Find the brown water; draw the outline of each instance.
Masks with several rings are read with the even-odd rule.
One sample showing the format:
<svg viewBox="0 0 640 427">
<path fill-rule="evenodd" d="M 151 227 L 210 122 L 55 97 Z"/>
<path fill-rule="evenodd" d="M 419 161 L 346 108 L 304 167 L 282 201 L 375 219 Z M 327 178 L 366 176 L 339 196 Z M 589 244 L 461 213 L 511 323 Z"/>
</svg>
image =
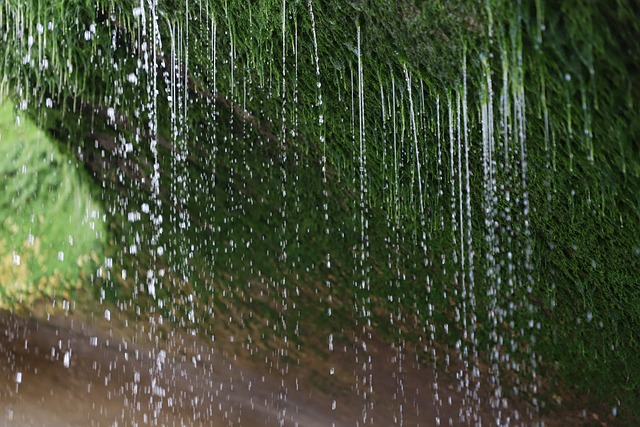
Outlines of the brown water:
<svg viewBox="0 0 640 427">
<path fill-rule="evenodd" d="M 442 405 L 434 406 L 433 391 L 433 370 L 421 367 L 410 352 L 383 343 L 372 337 L 367 344 L 366 360 L 371 355 L 371 376 L 362 372 L 363 356 L 356 353 L 357 345 L 335 350 L 329 363 L 325 355 L 301 354 L 299 363 L 280 364 L 240 357 L 229 348 L 179 331 L 171 331 L 166 339 L 160 340 L 148 333 L 149 323 L 141 322 L 134 325 L 126 321 L 83 318 L 79 315 L 38 318 L 19 317 L 5 312 L 0 314 L 0 426 L 107 426 L 150 425 L 175 426 L 339 426 L 378 425 L 433 426 L 438 415 L 442 425 L 457 425 L 460 402 L 454 381 L 444 374 L 438 380 Z M 606 425 L 597 415 L 580 411 L 544 417 L 545 425 L 585 425 L 586 421 Z M 482 425 L 494 425 L 494 411 L 489 407 L 481 407 Z M 330 382 L 324 382 L 318 374 L 329 367 L 335 368 Z M 364 379 L 373 382 L 373 394 L 364 395 L 368 389 Z M 526 424 L 535 424 L 539 420 L 529 420 Z"/>
</svg>

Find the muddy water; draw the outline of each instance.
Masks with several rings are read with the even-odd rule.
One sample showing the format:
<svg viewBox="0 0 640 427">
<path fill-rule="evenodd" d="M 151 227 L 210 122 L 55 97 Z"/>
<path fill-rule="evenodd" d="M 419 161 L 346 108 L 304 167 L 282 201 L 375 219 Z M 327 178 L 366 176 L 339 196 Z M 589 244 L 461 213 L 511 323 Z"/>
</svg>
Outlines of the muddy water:
<svg viewBox="0 0 640 427">
<path fill-rule="evenodd" d="M 300 402 L 290 399 L 284 403 L 276 396 L 283 391 L 274 381 L 245 368 L 240 368 L 228 357 L 190 336 L 173 337 L 181 341 L 181 351 L 160 350 L 137 334 L 137 338 L 126 338 L 111 329 L 104 329 L 68 318 L 51 318 L 47 321 L 21 318 L 5 314 L 0 317 L 0 329 L 4 332 L 0 338 L 0 425 L 86 426 L 141 425 L 235 425 L 249 426 L 278 425 L 282 419 L 288 425 L 330 425 L 313 402 L 313 393 Z"/>
<path fill-rule="evenodd" d="M 353 425 L 362 419 L 363 397 L 357 395 L 350 401 L 342 394 L 334 406 L 335 394 L 308 387 L 308 382 L 291 372 L 284 377 L 272 374 L 262 375 L 254 368 L 208 343 L 185 334 L 174 335 L 170 340 L 178 350 L 172 351 L 168 341 L 156 344 L 142 331 L 133 334 L 67 317 L 51 317 L 47 320 L 21 318 L 6 313 L 0 316 L 0 359 L 0 424 L 15 426 L 40 425 L 46 426 L 179 425 L 218 425 L 241 426 L 292 425 L 310 426 Z M 368 411 L 367 418 L 379 418 L 380 425 L 391 424 L 400 417 L 399 405 L 388 405 L 392 401 L 407 400 L 392 396 L 398 387 L 376 390 L 380 403 Z M 415 395 L 407 406 L 416 406 Z M 418 419 L 413 417 L 413 425 L 419 425 Z"/>
<path fill-rule="evenodd" d="M 271 369 L 220 345 L 177 331 L 170 331 L 168 340 L 160 340 L 148 332 L 148 324 L 131 324 L 70 316 L 39 318 L 17 316 L 0 312 L 0 426 L 123 426 L 146 425 L 179 426 L 338 426 L 375 425 L 435 426 L 437 416 L 443 425 L 459 425 L 460 398 L 453 379 L 443 375 L 438 379 L 441 404 L 434 407 L 433 390 L 433 370 L 421 367 L 410 352 L 400 350 L 373 338 L 368 341 L 366 360 L 356 353 L 357 345 L 334 350 L 330 361 L 324 355 L 302 354 L 300 362 L 287 365 L 286 369 Z M 487 405 L 481 405 L 482 424 L 477 420 L 467 425 L 495 425 L 495 412 Z M 565 425 L 572 420 L 565 415 L 545 417 L 545 425 Z M 332 382 L 326 383 L 317 374 L 333 368 Z M 536 425 L 542 420 L 521 420 L 515 424 Z M 373 394 L 367 392 L 366 381 L 374 381 Z M 368 373 L 362 370 L 365 364 L 370 367 Z"/>
</svg>

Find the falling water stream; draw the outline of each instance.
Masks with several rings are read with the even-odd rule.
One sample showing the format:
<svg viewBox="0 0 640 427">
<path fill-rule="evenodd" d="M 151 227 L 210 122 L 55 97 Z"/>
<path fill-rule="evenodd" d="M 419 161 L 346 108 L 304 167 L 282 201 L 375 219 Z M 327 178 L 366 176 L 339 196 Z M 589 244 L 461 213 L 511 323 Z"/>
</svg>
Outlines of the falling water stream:
<svg viewBox="0 0 640 427">
<path fill-rule="evenodd" d="M 0 388 L 0 425 L 415 425 L 555 425 L 545 414 L 535 343 L 542 327 L 532 297 L 536 284 L 532 235 L 529 152 L 530 127 L 522 19 L 518 7 L 505 30 L 493 21 L 490 0 L 483 47 L 462 50 L 453 82 L 444 87 L 400 55 L 381 65 L 371 58 L 371 30 L 364 14 L 335 36 L 338 56 L 327 50 L 326 34 L 336 30 L 322 1 L 283 1 L 241 7 L 219 1 L 139 2 L 102 1 L 72 19 L 53 9 L 11 0 L 0 7 L 1 37 L 15 49 L 0 68 L 0 101 L 14 102 L 17 118 L 28 117 L 66 147 L 70 160 L 87 169 L 101 191 L 111 247 L 84 280 L 100 296 L 93 306 L 77 307 L 72 295 L 47 294 L 48 307 L 30 319 L 0 314 L 3 383 Z M 559 156 L 543 78 L 541 85 L 545 171 L 550 182 Z M 583 151 L 595 162 L 589 86 L 582 86 Z M 566 126 L 572 139 L 577 136 L 569 103 Z M 20 254 L 14 251 L 13 268 L 19 267 Z"/>
</svg>

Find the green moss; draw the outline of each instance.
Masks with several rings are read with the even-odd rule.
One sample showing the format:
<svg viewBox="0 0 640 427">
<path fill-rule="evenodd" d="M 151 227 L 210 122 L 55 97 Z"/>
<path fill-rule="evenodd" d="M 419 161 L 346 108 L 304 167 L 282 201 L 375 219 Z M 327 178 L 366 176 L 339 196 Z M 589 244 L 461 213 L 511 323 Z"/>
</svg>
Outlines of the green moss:
<svg viewBox="0 0 640 427">
<path fill-rule="evenodd" d="M 15 116 L 10 102 L 0 105 L 0 173 L 4 186 L 0 201 L 0 226 L 2 230 L 0 241 L 0 274 L 2 281 L 0 288 L 0 308 L 29 307 L 35 300 L 45 298 L 59 298 L 70 300 L 77 290 L 84 287 L 84 283 L 102 262 L 102 246 L 106 237 L 104 217 L 100 205 L 94 200 L 82 171 L 77 169 L 76 161 L 60 152 L 59 148 L 23 116 Z"/>
<path fill-rule="evenodd" d="M 605 403 L 619 405 L 624 417 L 638 416 L 639 343 L 633 332 L 640 329 L 638 278 L 640 274 L 640 139 L 639 102 L 640 26 L 637 12 L 625 2 L 566 1 L 556 8 L 542 2 L 484 1 L 443 1 L 313 2 L 316 46 L 308 1 L 285 2 L 284 36 L 282 1 L 257 2 L 160 2 L 158 26 L 163 48 L 158 54 L 158 78 L 142 69 L 142 19 L 133 15 L 134 1 L 103 1 L 94 6 L 68 0 L 45 8 L 6 2 L 0 24 L 12 23 L 21 10 L 28 14 L 26 34 L 35 36 L 33 48 L 11 28 L 1 66 L 2 90 L 23 105 L 40 126 L 78 154 L 101 187 L 109 217 L 110 244 L 107 253 L 116 263 L 101 285 L 113 301 L 126 307 L 128 297 L 157 309 L 179 324 L 211 330 L 230 319 L 264 338 L 267 332 L 297 338 L 301 329 L 320 335 L 370 324 L 390 337 L 425 343 L 433 333 L 436 340 L 478 351 L 483 360 L 511 350 L 525 377 L 536 367 L 549 385 L 556 378 Z M 482 118 L 491 97 L 497 156 L 511 158 L 496 173 L 495 201 L 484 197 Z M 187 84 L 173 94 L 182 104 L 170 115 L 170 46 L 187 53 L 179 59 L 179 80 Z M 456 197 L 468 194 L 457 163 L 465 164 L 464 144 L 458 153 L 457 138 L 469 146 L 471 218 Z M 156 300 L 145 299 L 148 271 L 162 272 Z M 34 47 L 48 55 L 50 68 L 39 70 Z M 159 193 L 149 184 L 156 159 L 160 169 Z M 520 159 L 519 124 L 524 125 L 526 168 Z M 365 130 L 366 167 L 361 170 L 360 124 Z M 477 344 L 464 337 L 465 321 L 476 326 Z M 149 106 L 158 101 L 158 135 L 148 130 L 155 117 Z M 37 23 L 52 20 L 56 27 L 37 36 Z M 360 118 L 359 65 L 362 69 L 364 113 Z M 525 117 L 521 123 L 513 108 L 524 99 Z M 499 346 L 493 329 L 518 349 Z M 501 324 L 492 327 L 492 313 L 505 311 Z M 263 330 L 261 319 L 284 320 Z M 472 272 L 475 279 L 475 300 L 468 294 Z M 149 140 L 159 141 L 155 159 Z M 161 213 L 164 220 L 160 226 L 150 220 Z M 94 21 L 96 34 L 83 37 Z M 492 214 L 498 226 L 484 222 Z M 40 108 L 48 97 L 52 108 Z M 507 123 L 509 139 L 500 132 Z M 23 62 L 30 51 L 33 64 Z"/>
</svg>

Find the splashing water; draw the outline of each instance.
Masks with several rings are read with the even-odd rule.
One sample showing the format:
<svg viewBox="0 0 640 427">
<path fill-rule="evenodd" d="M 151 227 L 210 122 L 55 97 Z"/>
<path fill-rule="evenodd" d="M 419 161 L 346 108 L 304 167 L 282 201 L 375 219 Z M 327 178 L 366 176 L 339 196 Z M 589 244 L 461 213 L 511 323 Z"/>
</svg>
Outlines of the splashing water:
<svg viewBox="0 0 640 427">
<path fill-rule="evenodd" d="M 118 377 L 125 415 L 156 426 L 178 418 L 183 425 L 220 421 L 229 425 L 311 425 L 314 416 L 333 425 L 525 425 L 544 423 L 540 340 L 551 335 L 538 301 L 556 291 L 542 282 L 535 220 L 542 211 L 551 217 L 558 166 L 596 168 L 601 156 L 596 137 L 598 106 L 591 103 L 592 84 L 563 73 L 558 79 L 532 66 L 527 49 L 544 50 L 542 5 L 537 2 L 535 16 L 521 6 L 489 1 L 463 23 L 476 45 L 451 46 L 452 76 L 443 77 L 411 55 L 379 48 L 383 27 L 359 5 L 330 5 L 323 1 L 242 3 L 206 1 L 165 2 L 141 1 L 137 3 L 101 1 L 68 14 L 9 0 L 0 10 L 5 62 L 0 67 L 0 102 L 6 97 L 85 165 L 101 195 L 109 228 L 104 262 L 93 260 L 92 285 L 100 296 L 95 309 L 115 331 L 120 316 L 132 335 L 104 339 L 91 335 L 89 348 L 103 347 L 114 360 L 96 362 L 100 383 L 87 382 L 111 396 L 108 383 Z M 69 331 L 68 343 L 54 343 L 46 352 L 71 373 L 88 352 Z M 0 236 L 0 252 L 11 246 L 10 267 L 21 273 L 32 255 Z M 404 4 L 396 25 L 418 25 L 424 12 Z M 33 377 L 16 362 L 11 384 L 24 391 Z M 585 323 L 597 325 L 598 313 L 589 308 Z M 69 262 L 62 248 L 56 248 L 58 263 Z M 591 75 L 595 75 L 593 57 L 584 57 Z M 565 115 L 554 117 L 551 109 L 561 104 Z M 442 52 L 427 39 L 428 49 L 419 52 Z M 566 92 L 563 99 L 553 91 L 559 86 Z M 434 65 L 449 59 L 429 57 Z M 535 21 L 535 40 L 528 32 Z"/>
</svg>

